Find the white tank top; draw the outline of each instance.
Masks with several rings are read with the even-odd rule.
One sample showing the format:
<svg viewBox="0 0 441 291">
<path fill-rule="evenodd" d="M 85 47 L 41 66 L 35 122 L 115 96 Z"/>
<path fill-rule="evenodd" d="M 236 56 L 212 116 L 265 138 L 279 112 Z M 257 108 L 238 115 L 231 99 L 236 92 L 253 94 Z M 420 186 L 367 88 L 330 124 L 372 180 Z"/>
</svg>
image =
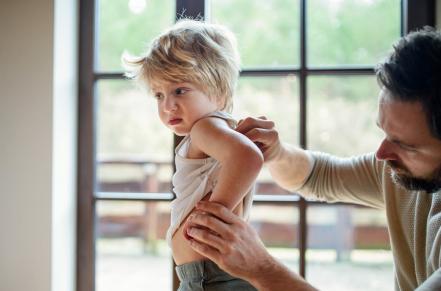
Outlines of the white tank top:
<svg viewBox="0 0 441 291">
<path fill-rule="evenodd" d="M 212 191 L 217 181 L 219 171 L 221 166 L 218 161 L 211 157 L 200 159 L 191 159 L 187 158 L 188 150 L 191 142 L 190 135 L 186 135 L 175 150 L 175 159 L 176 171 L 172 180 L 173 190 L 177 197 L 171 203 L 171 223 L 166 236 L 167 243 L 171 246 L 171 241 L 173 234 L 177 231 L 184 219 L 193 209 L 200 200 L 207 194 Z M 244 198 L 243 202 L 243 218 L 248 219 L 250 210 L 252 203 L 252 198 L 254 191 L 254 185 Z M 208 114 L 207 116 L 220 118 L 226 120 L 231 128 L 235 128 L 237 123 L 229 113 L 218 111 Z"/>
</svg>

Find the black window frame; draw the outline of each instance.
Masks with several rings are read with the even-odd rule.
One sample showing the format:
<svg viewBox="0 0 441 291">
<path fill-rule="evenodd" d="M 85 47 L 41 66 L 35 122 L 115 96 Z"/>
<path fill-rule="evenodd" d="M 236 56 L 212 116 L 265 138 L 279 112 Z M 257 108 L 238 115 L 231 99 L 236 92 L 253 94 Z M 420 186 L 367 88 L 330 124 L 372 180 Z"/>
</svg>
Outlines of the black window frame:
<svg viewBox="0 0 441 291">
<path fill-rule="evenodd" d="M 95 159 L 96 127 L 95 121 L 96 111 L 96 98 L 95 85 L 97 81 L 106 79 L 119 80 L 124 78 L 122 72 L 100 72 L 95 70 L 96 37 L 95 30 L 97 26 L 96 14 L 97 0 L 79 0 L 79 58 L 78 135 L 77 228 L 77 269 L 76 291 L 95 291 L 95 225 L 96 221 L 95 206 L 96 202 L 104 200 L 121 201 L 171 201 L 174 195 L 157 195 L 157 193 L 142 193 L 131 195 L 124 193 L 95 193 L 96 171 Z M 308 76 L 374 75 L 374 68 L 370 66 L 366 67 L 359 66 L 323 68 L 318 67 L 312 68 L 307 67 L 306 12 L 307 0 L 300 0 L 300 64 L 299 68 L 275 69 L 246 69 L 241 72 L 241 76 L 281 76 L 296 75 L 299 81 L 300 129 L 300 147 L 307 148 L 306 122 L 307 102 L 307 80 Z M 306 273 L 307 228 L 308 226 L 306 216 L 308 205 L 314 202 L 308 202 L 297 195 L 256 195 L 254 202 L 258 203 L 287 205 L 291 203 L 299 208 L 299 274 L 304 277 Z M 412 0 L 401 0 L 401 35 L 425 25 L 435 26 L 435 0 L 424 1 Z M 210 0 L 176 0 L 176 17 L 181 16 L 184 10 L 187 16 L 204 18 Z M 178 281 L 175 274 L 173 281 L 173 289 L 176 290 Z M 176 136 L 174 140 L 175 146 L 178 140 Z"/>
</svg>

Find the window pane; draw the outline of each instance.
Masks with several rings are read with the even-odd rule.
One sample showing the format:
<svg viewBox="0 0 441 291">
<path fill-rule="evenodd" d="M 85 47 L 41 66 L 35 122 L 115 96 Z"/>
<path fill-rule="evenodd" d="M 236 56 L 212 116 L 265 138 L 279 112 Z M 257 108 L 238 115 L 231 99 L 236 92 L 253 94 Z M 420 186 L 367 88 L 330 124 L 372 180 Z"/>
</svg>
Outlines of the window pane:
<svg viewBox="0 0 441 291">
<path fill-rule="evenodd" d="M 289 267 L 291 270 L 298 271 L 299 258 L 298 243 L 298 217 L 299 217 L 297 205 L 291 204 L 287 204 L 283 206 L 278 205 L 258 204 L 259 205 L 254 204 L 251 210 L 250 223 L 256 230 L 267 248 L 272 255 L 276 257 Z"/>
<path fill-rule="evenodd" d="M 98 54 L 97 59 L 98 71 L 122 71 L 121 62 L 121 55 L 125 50 L 132 54 L 138 55 L 142 53 L 152 38 L 174 23 L 175 15 L 175 1 L 147 0 L 129 0 L 125 1 L 103 0 L 99 0 L 98 12 L 97 50 Z"/>
<path fill-rule="evenodd" d="M 127 290 L 134 291 L 157 290 L 171 290 L 172 280 L 172 261 L 170 249 L 164 240 L 165 235 L 170 219 L 169 204 L 162 202 L 128 202 L 98 201 L 97 206 L 97 229 L 96 250 L 96 291 L 116 291 Z"/>
<path fill-rule="evenodd" d="M 371 65 L 379 62 L 392 48 L 392 44 L 400 37 L 400 9 L 401 1 L 397 0 L 314 0 L 308 0 L 307 32 L 308 50 L 308 62 L 309 66 L 344 65 Z"/>
<path fill-rule="evenodd" d="M 212 0 L 210 4 L 212 8 L 212 16 L 213 22 L 222 24 L 227 26 L 235 33 L 238 40 L 243 67 L 272 67 L 292 65 L 299 65 L 299 1 L 285 0 L 268 0 L 264 1 L 244 0 L 239 1 L 227 0 Z"/>
<path fill-rule="evenodd" d="M 323 151 L 333 154 L 343 156 L 347 156 L 366 153 L 375 151 L 383 135 L 376 125 L 377 107 L 377 97 L 379 90 L 374 76 L 365 77 L 357 76 L 352 77 L 310 77 L 308 81 L 308 109 L 307 113 L 308 129 L 308 149 Z"/>
<path fill-rule="evenodd" d="M 307 280 L 320 290 L 346 290 L 350 291 L 375 290 L 393 290 L 393 259 L 390 247 L 385 216 L 383 212 L 373 209 L 350 206 L 310 206 L 307 213 L 308 225 L 308 250 L 306 254 L 307 262 Z M 350 276 L 341 274 L 351 274 Z"/>
<path fill-rule="evenodd" d="M 299 144 L 299 130 L 298 79 L 294 76 L 287 77 L 244 77 L 240 78 L 234 102 L 234 116 L 239 119 L 244 118 L 249 116 L 254 117 L 265 116 L 270 120 L 274 121 L 281 137 L 281 139 L 292 144 Z M 275 185 L 268 171 L 265 166 L 259 175 L 257 193 L 266 194 L 285 194 L 289 192 Z"/>
<path fill-rule="evenodd" d="M 97 125 L 97 171 L 98 191 L 121 192 L 169 192 L 172 172 L 172 160 L 173 138 L 172 133 L 160 122 L 157 112 L 155 99 L 138 89 L 129 81 L 104 80 L 98 82 L 97 87 L 98 100 Z"/>
</svg>

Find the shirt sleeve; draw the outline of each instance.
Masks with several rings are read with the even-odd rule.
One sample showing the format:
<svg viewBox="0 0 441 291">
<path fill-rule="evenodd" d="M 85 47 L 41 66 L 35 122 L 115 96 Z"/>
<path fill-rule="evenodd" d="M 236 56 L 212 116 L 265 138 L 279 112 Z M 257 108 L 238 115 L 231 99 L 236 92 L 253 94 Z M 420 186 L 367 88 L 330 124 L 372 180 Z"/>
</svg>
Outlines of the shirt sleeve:
<svg viewBox="0 0 441 291">
<path fill-rule="evenodd" d="M 378 161 L 373 153 L 355 157 L 347 158 L 338 158 L 327 154 L 315 152 L 311 152 L 314 159 L 314 166 L 310 175 L 302 187 L 298 191 L 305 199 L 323 201 L 332 203 L 337 202 L 353 203 L 381 209 L 384 208 L 384 200 L 382 192 L 382 173 L 384 166 L 384 162 Z"/>
<path fill-rule="evenodd" d="M 415 291 L 426 291 L 441 290 L 441 269 L 438 269 L 418 287 Z"/>
</svg>

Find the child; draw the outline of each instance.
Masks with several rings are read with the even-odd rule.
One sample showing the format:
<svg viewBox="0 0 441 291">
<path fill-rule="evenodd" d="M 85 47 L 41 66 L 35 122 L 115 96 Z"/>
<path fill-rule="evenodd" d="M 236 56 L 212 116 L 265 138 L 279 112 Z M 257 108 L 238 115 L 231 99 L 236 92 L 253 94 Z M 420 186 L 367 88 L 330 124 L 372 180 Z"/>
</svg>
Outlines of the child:
<svg viewBox="0 0 441 291">
<path fill-rule="evenodd" d="M 239 73 L 239 58 L 233 34 L 222 26 L 191 20 L 181 20 L 154 40 L 145 56 L 125 62 L 131 67 L 131 76 L 145 83 L 157 100 L 158 111 L 161 121 L 177 135 L 185 137 L 175 150 L 176 173 L 173 177 L 173 185 L 176 198 L 171 204 L 171 225 L 167 233 L 167 241 L 171 246 L 174 259 L 177 265 L 176 270 L 181 282 L 179 290 L 257 290 L 247 282 L 229 275 L 217 267 L 214 263 L 192 250 L 184 232 L 186 219 L 193 210 L 197 202 L 204 199 L 221 203 L 247 219 L 252 200 L 253 184 L 263 164 L 263 158 L 259 149 L 247 138 L 234 130 L 236 122 L 230 115 L 232 108 L 232 98 Z"/>
</svg>

